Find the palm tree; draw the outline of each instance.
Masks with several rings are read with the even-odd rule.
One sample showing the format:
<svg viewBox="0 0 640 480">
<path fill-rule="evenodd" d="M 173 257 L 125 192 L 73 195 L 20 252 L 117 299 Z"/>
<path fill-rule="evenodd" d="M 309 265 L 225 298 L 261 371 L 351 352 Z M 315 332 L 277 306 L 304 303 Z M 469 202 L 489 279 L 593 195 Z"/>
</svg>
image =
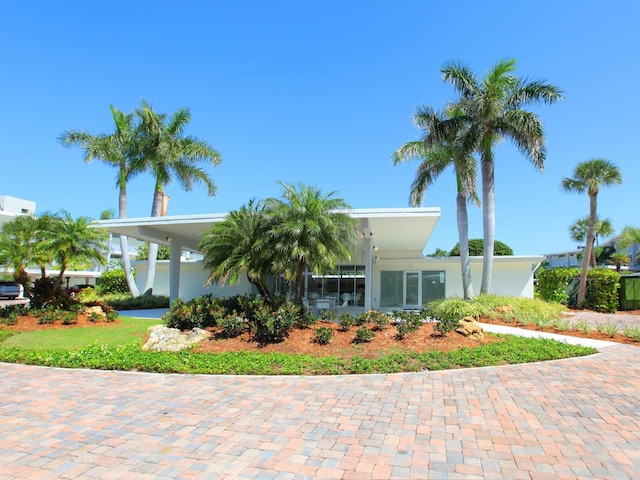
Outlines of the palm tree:
<svg viewBox="0 0 640 480">
<path fill-rule="evenodd" d="M 494 148 L 504 138 L 510 138 L 516 146 L 532 163 L 536 169 L 543 170 L 545 155 L 545 143 L 542 123 L 536 114 L 523 108 L 528 105 L 542 102 L 551 104 L 562 98 L 561 92 L 557 87 L 540 80 L 521 79 L 512 74 L 516 64 L 515 60 L 500 60 L 486 75 L 484 79 L 478 79 L 468 67 L 458 62 L 446 64 L 442 70 L 444 81 L 453 85 L 460 97 L 453 108 L 462 112 L 462 119 L 468 124 L 461 142 L 469 152 L 479 152 L 481 157 L 484 246 L 481 294 L 489 294 L 492 276 L 495 231 Z"/>
<path fill-rule="evenodd" d="M 589 216 L 576 220 L 569 228 L 571 238 L 577 242 L 582 242 L 586 241 L 590 220 Z M 613 228 L 610 219 L 596 219 L 595 234 L 595 244 L 597 248 L 599 245 L 599 237 L 607 237 L 613 234 Z M 591 257 L 591 265 L 595 267 L 596 261 L 595 249 L 593 249 Z"/>
<path fill-rule="evenodd" d="M 621 248 L 626 249 L 630 246 L 634 244 L 640 244 L 640 228 L 630 227 L 632 226 L 626 226 L 623 230 L 618 240 L 618 244 Z"/>
<path fill-rule="evenodd" d="M 573 178 L 564 178 L 562 181 L 562 189 L 568 192 L 588 193 L 590 204 L 589 225 L 587 233 L 580 283 L 577 300 L 577 307 L 581 309 L 585 299 L 588 268 L 594 245 L 597 216 L 597 196 L 601 187 L 622 183 L 622 176 L 618 167 L 609 161 L 601 159 L 592 159 L 587 161 L 579 163 L 575 168 Z"/>
<path fill-rule="evenodd" d="M 412 184 L 409 202 L 411 206 L 420 206 L 427 188 L 435 182 L 439 175 L 451 165 L 453 165 L 457 187 L 457 195 L 456 199 L 461 268 L 464 298 L 470 300 L 473 296 L 473 289 L 469 258 L 469 247 L 467 202 L 473 202 L 479 204 L 476 185 L 476 161 L 470 153 L 466 151 L 459 141 L 461 137 L 460 131 L 453 130 L 448 133 L 444 140 L 437 140 L 431 132 L 438 132 L 446 116 L 441 112 L 435 112 L 430 108 L 425 106 L 417 109 L 414 115 L 414 124 L 425 131 L 419 141 L 408 142 L 401 146 L 392 156 L 394 164 L 419 158 L 423 161 L 418 167 L 415 178 Z"/>
<path fill-rule="evenodd" d="M 115 132 L 108 134 L 93 135 L 79 130 L 67 131 L 58 138 L 64 147 L 79 146 L 84 150 L 84 158 L 86 162 L 90 162 L 94 159 L 100 160 L 107 164 L 118 168 L 117 183 L 119 190 L 119 218 L 126 218 L 127 196 L 127 182 L 133 174 L 130 167 L 136 154 L 137 143 L 133 115 L 124 113 L 111 106 L 111 110 L 115 126 Z M 140 295 L 133 274 L 129 255 L 128 240 L 126 236 L 120 235 L 120 241 L 123 266 L 129 291 L 134 298 Z"/>
<path fill-rule="evenodd" d="M 51 244 L 54 254 L 54 258 L 59 268 L 59 273 L 54 282 L 54 291 L 60 287 L 65 272 L 71 264 L 96 263 L 103 266 L 106 262 L 104 255 L 104 243 L 108 235 L 104 230 L 91 226 L 92 220 L 87 217 L 80 217 L 75 221 L 68 212 L 64 211 L 61 215 L 54 218 L 52 229 L 49 233 L 51 237 Z"/>
<path fill-rule="evenodd" d="M 23 286 L 25 294 L 29 287 L 29 278 L 25 268 L 37 265 L 38 250 L 42 246 L 36 240 L 36 234 L 38 227 L 37 221 L 35 217 L 28 215 L 18 217 L 2 226 L 0 233 L 0 264 L 10 266 L 13 270 L 13 276 L 15 281 Z"/>
<path fill-rule="evenodd" d="M 318 188 L 299 183 L 297 186 L 280 182 L 283 189 L 282 199 L 269 198 L 264 203 L 272 223 L 270 231 L 271 239 L 270 244 L 275 252 L 276 266 L 281 266 L 287 280 L 294 282 L 295 288 L 294 302 L 300 303 L 302 296 L 302 278 L 306 266 L 319 275 L 327 270 L 335 268 L 339 260 L 349 260 L 355 248 L 357 235 L 358 221 L 342 211 L 350 208 L 344 200 L 334 197 L 335 191 L 323 195 Z"/>
<path fill-rule="evenodd" d="M 207 172 L 198 166 L 201 161 L 215 166 L 221 162 L 221 155 L 206 143 L 192 136 L 183 136 L 184 130 L 192 118 L 188 108 L 180 108 L 171 117 L 155 112 L 150 104 L 143 100 L 140 107 L 135 110 L 135 114 L 140 118 L 140 124 L 138 130 L 140 137 L 140 154 L 132 166 L 133 173 L 148 171 L 155 177 L 155 183 L 151 214 L 152 217 L 161 215 L 163 200 L 165 198 L 164 187 L 172 182 L 175 177 L 186 191 L 191 191 L 194 182 L 203 183 L 207 188 L 209 197 L 215 195 L 217 188 Z M 151 292 L 155 277 L 155 268 L 158 246 L 152 243 L 149 247 L 148 269 L 144 288 L 144 292 Z"/>
<path fill-rule="evenodd" d="M 200 244 L 200 249 L 204 253 L 203 266 L 211 272 L 207 279 L 207 283 L 214 281 L 221 283 L 235 284 L 242 274 L 246 274 L 247 278 L 268 302 L 271 298 L 271 293 L 267 281 L 268 274 L 272 273 L 273 257 L 274 252 L 265 247 L 265 242 L 269 240 L 269 222 L 262 205 L 252 199 L 248 204 L 228 214 L 224 221 L 216 223 L 208 230 L 204 232 Z"/>
</svg>

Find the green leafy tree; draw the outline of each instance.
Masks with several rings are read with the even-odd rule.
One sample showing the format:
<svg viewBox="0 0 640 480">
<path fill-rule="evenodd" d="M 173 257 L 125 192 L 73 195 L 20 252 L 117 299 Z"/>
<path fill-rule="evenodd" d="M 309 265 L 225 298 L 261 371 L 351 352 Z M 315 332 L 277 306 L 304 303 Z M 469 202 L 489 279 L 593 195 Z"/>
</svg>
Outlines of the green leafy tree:
<svg viewBox="0 0 640 480">
<path fill-rule="evenodd" d="M 640 244 L 640 228 L 630 227 L 632 226 L 626 226 L 623 230 L 621 234 L 618 239 L 618 244 L 620 248 L 626 249 L 632 245 L 636 244 Z"/>
<path fill-rule="evenodd" d="M 459 96 L 453 108 L 462 114 L 452 121 L 463 120 L 468 124 L 461 142 L 471 152 L 479 152 L 481 159 L 484 248 L 481 294 L 489 294 L 492 277 L 495 231 L 494 147 L 505 138 L 511 139 L 516 146 L 532 163 L 536 169 L 543 170 L 545 155 L 545 143 L 542 123 L 536 114 L 524 108 L 529 105 L 542 102 L 551 104 L 562 98 L 560 90 L 555 86 L 540 80 L 521 79 L 513 74 L 516 64 L 516 60 L 501 60 L 489 71 L 483 79 L 479 79 L 468 67 L 458 62 L 446 64 L 442 70 L 444 81 L 453 85 Z"/>
<path fill-rule="evenodd" d="M 622 183 L 622 174 L 616 165 L 609 161 L 601 159 L 592 159 L 580 163 L 575 167 L 573 178 L 565 177 L 561 182 L 563 191 L 581 193 L 587 192 L 590 204 L 589 225 L 586 240 L 577 300 L 577 307 L 582 308 L 586 295 L 588 268 L 594 246 L 597 218 L 597 197 L 601 187 Z"/>
<path fill-rule="evenodd" d="M 613 234 L 613 228 L 609 219 L 601 219 L 596 219 L 595 234 L 595 242 L 596 248 L 593 249 L 591 257 L 591 262 L 592 266 L 596 267 L 596 257 L 598 256 L 596 250 L 599 245 L 599 238 L 603 237 L 605 238 Z M 577 242 L 585 242 L 587 236 L 590 220 L 589 216 L 576 220 L 569 228 L 571 238 Z"/>
<path fill-rule="evenodd" d="M 334 197 L 335 193 L 322 194 L 318 188 L 299 183 L 297 186 L 280 182 L 283 189 L 282 199 L 270 198 L 265 201 L 265 206 L 272 222 L 270 231 L 271 239 L 269 244 L 276 254 L 276 265 L 281 266 L 287 280 L 295 284 L 295 295 L 294 302 L 301 303 L 302 285 L 303 274 L 306 266 L 318 274 L 336 267 L 339 260 L 350 260 L 355 247 L 357 235 L 358 221 L 342 211 L 351 207 L 342 199 Z"/>
<path fill-rule="evenodd" d="M 272 272 L 272 268 L 276 252 L 270 247 L 271 243 L 269 234 L 270 222 L 261 204 L 255 200 L 251 200 L 248 204 L 229 213 L 223 222 L 214 223 L 210 229 L 203 233 L 200 248 L 204 254 L 203 265 L 210 273 L 206 282 L 214 282 L 235 284 L 244 273 L 251 284 L 256 286 L 259 292 L 267 301 L 271 301 L 272 294 L 267 281 L 268 277 Z"/>
<path fill-rule="evenodd" d="M 469 239 L 469 256 L 482 256 L 484 251 L 484 239 Z M 511 247 L 501 241 L 495 240 L 494 244 L 494 256 L 512 256 L 514 253 Z M 458 242 L 449 253 L 450 256 L 460 256 L 460 247 Z"/>
<path fill-rule="evenodd" d="M 445 257 L 449 256 L 449 251 L 438 248 L 436 248 L 436 249 L 433 253 L 425 255 L 428 257 Z"/>
<path fill-rule="evenodd" d="M 15 219 L 3 225 L 0 234 L 0 263 L 13 269 L 13 277 L 15 281 L 23 286 L 25 293 L 29 287 L 29 279 L 26 269 L 31 266 L 38 266 L 38 261 L 39 251 L 42 245 L 36 241 L 37 235 L 38 223 L 36 217 L 24 215 L 26 216 L 19 216 Z"/>
<path fill-rule="evenodd" d="M 473 298 L 473 288 L 469 258 L 467 202 L 473 202 L 479 204 L 477 193 L 476 180 L 477 172 L 475 159 L 461 142 L 463 131 L 450 127 L 446 135 L 439 137 L 431 132 L 438 132 L 446 119 L 446 114 L 442 112 L 436 112 L 429 107 L 423 106 L 414 112 L 414 124 L 425 131 L 420 140 L 406 143 L 399 148 L 392 156 L 394 164 L 415 159 L 421 160 L 411 187 L 410 202 L 411 206 L 420 206 L 427 188 L 433 184 L 436 180 L 449 166 L 453 166 L 457 189 L 457 195 L 456 200 L 459 243 L 462 247 L 460 256 L 463 290 L 465 299 Z M 461 128 L 465 128 L 463 123 L 453 124 Z"/>
<path fill-rule="evenodd" d="M 191 118 L 190 110 L 182 107 L 169 117 L 165 114 L 156 113 L 150 104 L 143 100 L 140 106 L 134 111 L 140 120 L 138 129 L 140 153 L 132 165 L 132 171 L 136 173 L 144 171 L 150 172 L 155 180 L 154 192 L 151 213 L 152 217 L 161 216 L 163 202 L 165 198 L 164 187 L 172 183 L 175 178 L 186 191 L 192 190 L 194 182 L 204 184 L 210 197 L 216 194 L 216 186 L 205 169 L 200 167 L 201 163 L 212 166 L 218 165 L 221 160 L 220 154 L 206 143 L 193 136 L 184 136 L 184 131 Z M 151 293 L 155 277 L 155 264 L 157 257 L 158 245 L 152 243 L 149 248 L 148 267 L 144 290 Z"/>
<path fill-rule="evenodd" d="M 66 132 L 59 137 L 61 144 L 66 147 L 76 146 L 83 149 L 85 162 L 91 162 L 94 158 L 118 169 L 116 181 L 119 192 L 119 218 L 126 218 L 127 198 L 127 184 L 132 174 L 131 166 L 136 155 L 139 143 L 135 125 L 133 115 L 124 113 L 111 106 L 111 111 L 116 130 L 112 133 L 95 135 L 79 130 L 73 130 Z M 132 296 L 136 298 L 139 294 L 133 273 L 129 255 L 128 240 L 126 236 L 120 235 L 120 241 L 122 256 L 122 260 L 128 286 Z"/>
<path fill-rule="evenodd" d="M 136 260 L 148 260 L 149 250 L 149 242 L 145 242 L 140 245 L 137 250 Z M 170 260 L 170 247 L 165 245 L 160 245 L 158 249 L 157 256 L 157 260 Z"/>
</svg>

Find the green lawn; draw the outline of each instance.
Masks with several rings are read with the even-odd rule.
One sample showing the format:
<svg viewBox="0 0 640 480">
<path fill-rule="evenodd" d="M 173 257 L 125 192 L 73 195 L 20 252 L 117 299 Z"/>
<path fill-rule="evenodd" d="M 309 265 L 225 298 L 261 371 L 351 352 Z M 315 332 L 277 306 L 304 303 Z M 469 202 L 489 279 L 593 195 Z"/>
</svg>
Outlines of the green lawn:
<svg viewBox="0 0 640 480">
<path fill-rule="evenodd" d="M 0 347 L 7 348 L 12 347 L 31 350 L 50 350 L 62 348 L 66 350 L 78 350 L 92 344 L 98 344 L 111 347 L 128 344 L 143 337 L 150 326 L 162 323 L 157 319 L 143 319 L 121 316 L 118 323 L 99 323 L 94 326 L 80 327 L 68 329 L 44 330 L 31 331 L 12 335 L 0 344 Z"/>
<path fill-rule="evenodd" d="M 120 317 L 120 323 L 56 330 L 27 332 L 13 335 L 0 330 L 0 361 L 16 363 L 72 368 L 84 368 L 172 373 L 278 375 L 321 375 L 404 372 L 490 366 L 549 360 L 579 356 L 595 353 L 595 349 L 565 344 L 550 340 L 505 336 L 504 341 L 491 344 L 444 353 L 431 351 L 420 353 L 397 351 L 376 359 L 357 357 L 348 360 L 334 357 L 317 357 L 306 355 L 252 352 L 232 352 L 220 354 L 206 354 L 187 351 L 177 353 L 141 351 L 141 340 L 150 325 L 158 324 L 159 320 L 136 319 L 128 317 Z"/>
</svg>

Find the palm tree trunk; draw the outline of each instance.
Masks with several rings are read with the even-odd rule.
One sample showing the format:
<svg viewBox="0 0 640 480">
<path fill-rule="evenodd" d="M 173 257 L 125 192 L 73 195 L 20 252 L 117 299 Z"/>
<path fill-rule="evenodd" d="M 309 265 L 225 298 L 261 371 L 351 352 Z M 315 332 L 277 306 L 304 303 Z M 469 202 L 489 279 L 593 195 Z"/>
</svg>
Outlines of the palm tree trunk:
<svg viewBox="0 0 640 480">
<path fill-rule="evenodd" d="M 302 300 L 302 279 L 305 267 L 305 262 L 302 258 L 298 263 L 296 274 L 295 292 L 294 303 L 301 304 Z"/>
<path fill-rule="evenodd" d="M 459 191 L 457 195 L 457 219 L 459 239 L 461 269 L 464 299 L 471 299 L 473 296 L 473 289 L 469 255 L 468 228 L 468 224 L 467 201 L 465 195 Z"/>
<path fill-rule="evenodd" d="M 152 294 L 154 281 L 155 281 L 156 264 L 158 251 L 158 244 L 154 243 L 149 243 L 148 260 L 148 265 L 147 274 L 143 291 L 146 296 Z M 155 189 L 151 215 L 152 217 L 156 217 L 160 215 L 162 205 L 163 193 L 161 185 L 160 186 L 156 185 L 156 191 Z"/>
<path fill-rule="evenodd" d="M 138 297 L 140 294 L 134 278 L 129 252 L 128 239 L 126 236 L 120 235 L 120 244 L 122 257 L 123 267 L 127 284 L 130 292 L 133 298 Z M 126 201 L 127 197 L 126 182 L 126 166 L 121 168 L 119 200 L 119 218 L 126 218 Z"/>
<path fill-rule="evenodd" d="M 483 233 L 484 239 L 482 280 L 480 294 L 489 294 L 492 280 L 493 259 L 495 234 L 495 200 L 494 177 L 494 163 L 490 154 L 483 157 L 482 164 L 482 180 L 483 202 Z"/>
<path fill-rule="evenodd" d="M 590 220 L 588 229 L 580 281 L 577 300 L 577 307 L 582 309 L 586 296 L 587 280 L 590 260 L 592 255 L 595 239 L 595 227 L 597 219 L 597 194 L 590 194 Z"/>
</svg>

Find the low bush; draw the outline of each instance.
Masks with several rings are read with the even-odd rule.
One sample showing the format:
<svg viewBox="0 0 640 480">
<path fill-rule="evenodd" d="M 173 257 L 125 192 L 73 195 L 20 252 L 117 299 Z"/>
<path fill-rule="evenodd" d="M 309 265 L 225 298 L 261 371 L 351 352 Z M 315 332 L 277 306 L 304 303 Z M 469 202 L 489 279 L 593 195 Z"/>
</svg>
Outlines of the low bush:
<svg viewBox="0 0 640 480">
<path fill-rule="evenodd" d="M 361 325 L 356 332 L 355 337 L 353 341 L 355 343 L 366 343 L 370 342 L 375 337 L 375 333 L 371 330 L 366 327 L 367 326 Z"/>
<path fill-rule="evenodd" d="M 247 324 L 247 319 L 243 317 L 235 315 L 229 315 L 221 320 L 219 323 L 222 331 L 222 335 L 227 338 L 234 338 L 243 334 L 246 328 Z"/>
<path fill-rule="evenodd" d="M 316 329 L 315 330 L 315 336 L 314 341 L 320 345 L 324 345 L 329 344 L 333 336 L 333 329 L 326 327 L 321 327 Z"/>
<path fill-rule="evenodd" d="M 348 331 L 351 327 L 355 325 L 355 318 L 349 314 L 345 312 L 340 315 L 338 321 L 343 331 Z"/>
<path fill-rule="evenodd" d="M 129 290 L 124 269 L 111 269 L 113 270 L 106 271 L 102 273 L 97 283 L 97 291 L 100 295 L 117 294 L 129 294 Z M 134 272 L 134 277 L 135 275 L 135 269 Z"/>
</svg>

